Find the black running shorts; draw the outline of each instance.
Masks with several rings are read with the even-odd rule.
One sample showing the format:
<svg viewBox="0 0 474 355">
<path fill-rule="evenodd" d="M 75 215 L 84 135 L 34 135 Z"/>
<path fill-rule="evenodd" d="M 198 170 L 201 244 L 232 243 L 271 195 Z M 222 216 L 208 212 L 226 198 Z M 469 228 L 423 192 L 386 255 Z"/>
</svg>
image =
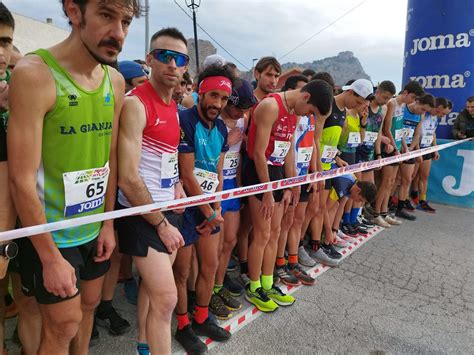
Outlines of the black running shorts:
<svg viewBox="0 0 474 355">
<path fill-rule="evenodd" d="M 255 185 L 261 183 L 258 177 L 256 170 L 255 164 L 253 160 L 249 159 L 245 167 L 245 170 L 242 176 L 242 182 L 244 186 L 250 186 Z M 270 181 L 275 181 L 280 180 L 285 178 L 285 173 L 284 166 L 267 165 L 269 174 Z M 283 197 L 284 189 L 273 191 L 274 202 L 280 202 Z M 256 194 L 255 197 L 261 201 L 263 198 L 263 194 Z"/>
</svg>

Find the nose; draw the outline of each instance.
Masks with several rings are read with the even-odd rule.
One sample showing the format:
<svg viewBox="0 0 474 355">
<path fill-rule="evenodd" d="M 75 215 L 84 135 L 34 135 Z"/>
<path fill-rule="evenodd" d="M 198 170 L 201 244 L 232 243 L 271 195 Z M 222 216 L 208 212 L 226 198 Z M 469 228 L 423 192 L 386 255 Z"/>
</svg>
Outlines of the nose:
<svg viewBox="0 0 474 355">
<path fill-rule="evenodd" d="M 111 32 L 111 36 L 116 40 L 122 45 L 123 41 L 124 41 L 128 30 L 123 27 L 122 21 L 117 21 L 115 25 L 112 29 Z"/>
</svg>

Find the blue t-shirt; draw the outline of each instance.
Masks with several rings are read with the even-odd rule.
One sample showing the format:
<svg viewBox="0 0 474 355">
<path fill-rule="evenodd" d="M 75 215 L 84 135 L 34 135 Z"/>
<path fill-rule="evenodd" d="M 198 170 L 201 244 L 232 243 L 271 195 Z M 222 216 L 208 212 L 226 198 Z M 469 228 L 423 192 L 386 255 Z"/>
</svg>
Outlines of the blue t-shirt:
<svg viewBox="0 0 474 355">
<path fill-rule="evenodd" d="M 357 180 L 354 174 L 349 174 L 347 175 L 343 175 L 339 177 L 333 178 L 331 181 L 332 185 L 331 190 L 329 196 L 333 201 L 337 201 L 344 197 L 349 197 L 351 189 Z"/>
<path fill-rule="evenodd" d="M 217 167 L 221 153 L 228 151 L 227 136 L 227 129 L 223 120 L 215 119 L 212 129 L 209 129 L 208 125 L 201 119 L 196 106 L 195 107 L 179 112 L 181 131 L 181 137 L 178 149 L 179 153 L 194 153 L 195 157 L 195 168 L 206 170 L 217 174 Z"/>
<path fill-rule="evenodd" d="M 409 110 L 408 106 L 405 106 L 403 116 L 403 121 L 404 137 L 405 141 L 408 145 L 412 143 L 415 130 L 421 119 L 421 116 L 413 113 Z"/>
</svg>

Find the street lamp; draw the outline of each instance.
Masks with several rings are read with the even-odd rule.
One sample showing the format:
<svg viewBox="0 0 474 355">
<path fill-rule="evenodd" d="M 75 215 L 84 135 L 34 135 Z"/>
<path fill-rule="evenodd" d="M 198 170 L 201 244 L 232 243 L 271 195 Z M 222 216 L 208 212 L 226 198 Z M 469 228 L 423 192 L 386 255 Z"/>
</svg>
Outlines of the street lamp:
<svg viewBox="0 0 474 355">
<path fill-rule="evenodd" d="M 199 64 L 198 43 L 197 32 L 196 13 L 196 9 L 200 7 L 201 0 L 185 0 L 185 2 L 188 8 L 192 9 L 193 15 L 193 20 L 194 36 L 195 48 L 196 68 L 196 74 L 200 73 L 199 72 Z"/>
<path fill-rule="evenodd" d="M 149 51 L 149 4 L 149 0 L 145 0 L 145 4 L 144 7 L 141 7 L 141 11 L 140 15 L 143 16 L 145 16 L 145 58 Z"/>
<path fill-rule="evenodd" d="M 259 58 L 253 58 L 252 61 L 252 71 L 251 75 L 252 73 L 252 79 L 254 76 L 254 72 L 255 62 L 258 61 Z"/>
</svg>

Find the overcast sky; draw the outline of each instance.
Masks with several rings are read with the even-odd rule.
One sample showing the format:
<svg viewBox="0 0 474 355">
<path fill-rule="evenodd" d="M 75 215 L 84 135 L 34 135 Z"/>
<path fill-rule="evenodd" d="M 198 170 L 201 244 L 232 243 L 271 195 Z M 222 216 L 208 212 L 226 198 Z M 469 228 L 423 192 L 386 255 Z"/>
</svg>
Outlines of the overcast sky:
<svg viewBox="0 0 474 355">
<path fill-rule="evenodd" d="M 198 23 L 244 65 L 240 64 L 215 44 L 218 53 L 237 64 L 242 69 L 251 68 L 253 59 L 266 55 L 274 55 L 282 62 L 309 62 L 338 54 L 338 52 L 350 50 L 360 60 L 365 70 L 371 77 L 374 83 L 387 79 L 392 80 L 400 90 L 406 17 L 407 0 L 242 0 L 238 1 L 226 0 L 202 0 L 197 15 Z M 194 36 L 192 22 L 173 0 L 150 0 L 150 30 L 151 34 L 163 27 L 174 26 L 180 29 L 188 39 Z M 53 18 L 54 24 L 60 27 L 68 28 L 59 0 L 2 0 L 9 9 L 22 15 L 43 21 L 48 17 Z M 134 19 L 120 59 L 144 58 L 144 43 L 145 23 L 144 18 Z M 351 12 L 303 45 L 286 56 L 280 58 L 295 47 L 349 11 Z M 204 33 L 198 29 L 198 38 L 213 41 Z M 185 9 L 185 0 L 176 0 Z"/>
</svg>

